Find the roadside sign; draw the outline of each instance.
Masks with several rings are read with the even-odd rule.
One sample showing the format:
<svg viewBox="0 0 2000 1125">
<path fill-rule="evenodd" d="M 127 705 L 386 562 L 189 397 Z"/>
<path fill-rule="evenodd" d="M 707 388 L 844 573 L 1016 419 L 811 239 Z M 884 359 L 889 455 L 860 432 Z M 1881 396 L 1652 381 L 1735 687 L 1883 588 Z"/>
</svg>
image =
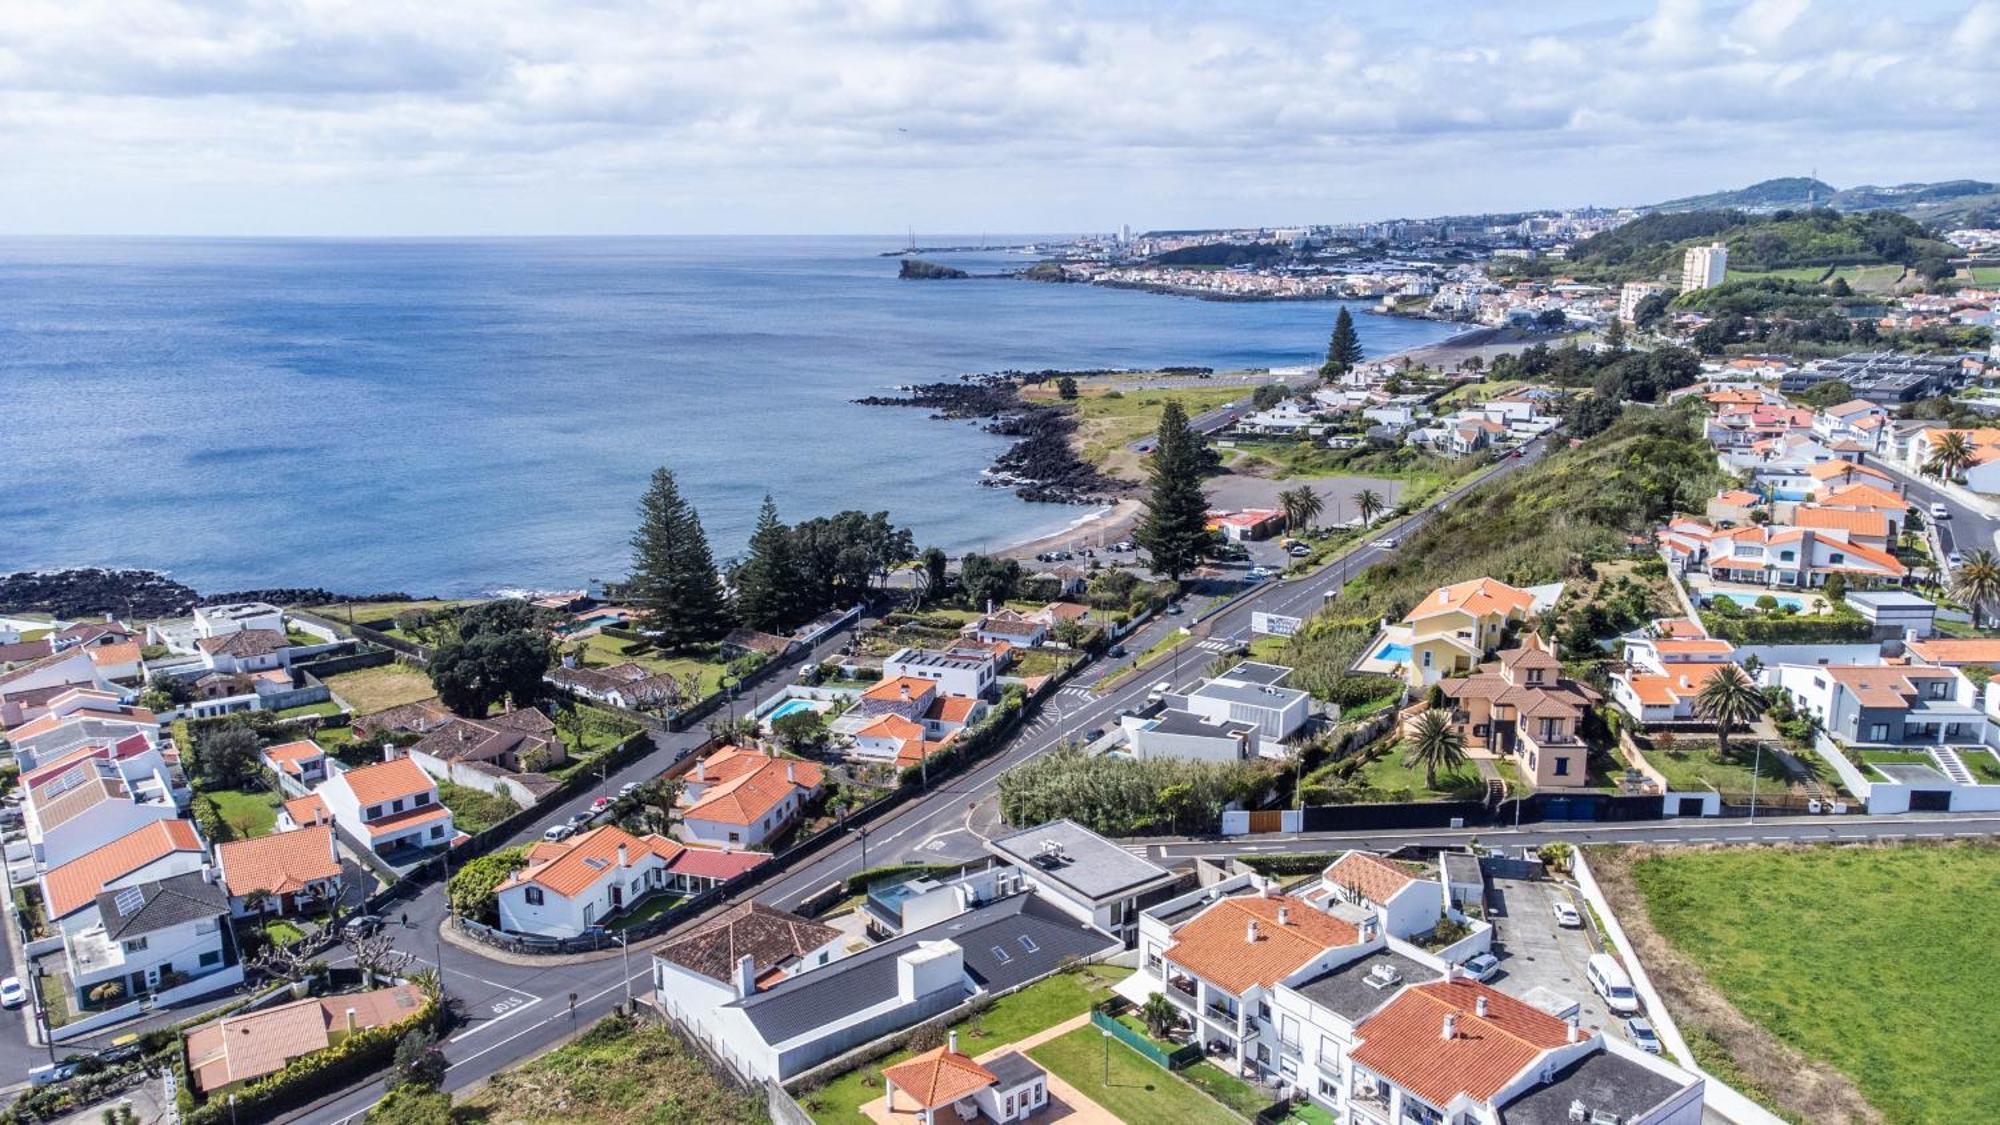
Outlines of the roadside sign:
<svg viewBox="0 0 2000 1125">
<path fill-rule="evenodd" d="M 1284 637 L 1294 636 L 1303 624 L 1303 618 L 1266 613 L 1262 611 L 1253 611 L 1251 618 L 1251 628 L 1252 632 Z"/>
</svg>

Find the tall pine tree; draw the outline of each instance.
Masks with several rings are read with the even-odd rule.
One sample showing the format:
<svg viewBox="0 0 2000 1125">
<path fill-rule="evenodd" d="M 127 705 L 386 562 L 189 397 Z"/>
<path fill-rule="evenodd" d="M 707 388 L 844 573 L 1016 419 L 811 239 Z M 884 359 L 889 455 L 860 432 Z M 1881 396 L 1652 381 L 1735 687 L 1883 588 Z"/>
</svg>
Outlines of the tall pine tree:
<svg viewBox="0 0 2000 1125">
<path fill-rule="evenodd" d="M 729 612 L 707 539 L 695 510 L 680 493 L 672 471 L 663 466 L 655 471 L 640 507 L 641 521 L 631 540 L 633 567 L 629 582 L 631 599 L 644 611 L 646 627 L 656 633 L 661 647 L 671 652 L 718 640 L 729 627 Z"/>
<path fill-rule="evenodd" d="M 1154 452 L 1149 466 L 1150 492 L 1145 502 L 1145 514 L 1133 538 L 1150 553 L 1153 569 L 1176 581 L 1197 567 L 1210 537 L 1206 527 L 1207 503 L 1201 487 L 1204 459 L 1202 441 L 1191 431 L 1185 411 L 1177 401 L 1170 400 L 1163 409 Z"/>
<path fill-rule="evenodd" d="M 738 614 L 749 627 L 769 632 L 781 632 L 800 622 L 800 576 L 791 529 L 779 521 L 774 499 L 766 494 L 756 527 L 749 541 L 747 558 L 733 574 Z"/>
<path fill-rule="evenodd" d="M 1330 379 L 1345 375 L 1362 361 L 1363 351 L 1349 309 L 1343 304 L 1339 310 L 1329 343 L 1327 357 L 1322 368 L 1322 377 Z"/>
</svg>

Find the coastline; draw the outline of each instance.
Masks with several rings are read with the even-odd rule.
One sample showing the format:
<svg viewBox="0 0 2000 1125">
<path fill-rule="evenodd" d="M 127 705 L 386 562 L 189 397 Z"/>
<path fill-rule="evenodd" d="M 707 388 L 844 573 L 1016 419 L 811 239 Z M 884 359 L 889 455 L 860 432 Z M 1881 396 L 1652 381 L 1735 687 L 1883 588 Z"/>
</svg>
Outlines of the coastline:
<svg viewBox="0 0 2000 1125">
<path fill-rule="evenodd" d="M 993 552 L 996 557 L 1030 559 L 1039 554 L 1058 549 L 1074 549 L 1079 546 L 1099 547 L 1127 538 L 1138 523 L 1143 509 L 1142 501 L 1132 498 L 1122 498 L 1089 514 L 1073 520 L 1058 530 L 1006 545 Z"/>
</svg>

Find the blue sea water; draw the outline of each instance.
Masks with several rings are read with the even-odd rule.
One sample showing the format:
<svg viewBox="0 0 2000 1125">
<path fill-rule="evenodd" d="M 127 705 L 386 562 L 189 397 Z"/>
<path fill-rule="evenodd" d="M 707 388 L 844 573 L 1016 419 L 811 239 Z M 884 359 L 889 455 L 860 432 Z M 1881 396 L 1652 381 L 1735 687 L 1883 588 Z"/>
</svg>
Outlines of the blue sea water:
<svg viewBox="0 0 2000 1125">
<path fill-rule="evenodd" d="M 1222 369 L 1312 362 L 1323 350 L 1335 308 L 1325 303 L 1215 303 L 1126 291 L 1003 280 L 899 282 L 889 240 L 853 237 L 420 240 L 0 240 L 0 570 L 87 565 L 158 567 L 204 590 L 290 585 L 459 595 L 510 586 L 557 587 L 623 574 L 635 504 L 653 467 L 672 465 L 722 557 L 740 550 L 767 490 L 788 520 L 850 508 L 881 509 L 947 550 L 991 549 L 1063 526 L 1083 509 L 1029 504 L 977 480 L 1006 440 L 914 410 L 856 406 L 850 400 L 903 384 L 992 369 L 1200 364 Z M 1444 324 L 1357 317 L 1366 350 L 1376 356 L 1448 336 Z M 1022 264 L 1020 256 L 942 255 L 975 271 Z"/>
</svg>

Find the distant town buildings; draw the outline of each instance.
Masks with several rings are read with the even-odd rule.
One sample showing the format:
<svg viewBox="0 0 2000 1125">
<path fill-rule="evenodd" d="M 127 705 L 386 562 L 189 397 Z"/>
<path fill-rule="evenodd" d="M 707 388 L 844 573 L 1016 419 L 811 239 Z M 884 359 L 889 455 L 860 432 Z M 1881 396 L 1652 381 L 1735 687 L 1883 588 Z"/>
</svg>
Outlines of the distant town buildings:
<svg viewBox="0 0 2000 1125">
<path fill-rule="evenodd" d="M 1617 310 L 1618 319 L 1628 324 L 1636 321 L 1638 307 L 1647 297 L 1666 292 L 1666 286 L 1651 282 L 1627 282 L 1621 287 Z"/>
</svg>

